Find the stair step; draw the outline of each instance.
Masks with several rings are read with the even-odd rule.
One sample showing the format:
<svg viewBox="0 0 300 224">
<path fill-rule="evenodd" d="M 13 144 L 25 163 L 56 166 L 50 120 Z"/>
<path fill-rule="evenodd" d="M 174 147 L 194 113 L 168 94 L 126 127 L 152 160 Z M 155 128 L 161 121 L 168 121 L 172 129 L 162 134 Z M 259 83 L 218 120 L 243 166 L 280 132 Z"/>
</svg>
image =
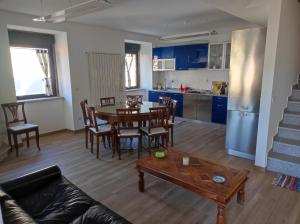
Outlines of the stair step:
<svg viewBox="0 0 300 224">
<path fill-rule="evenodd" d="M 283 138 L 295 140 L 300 140 L 300 126 L 298 125 L 294 125 L 290 124 L 280 123 L 278 131 L 278 137 Z"/>
<path fill-rule="evenodd" d="M 281 121 L 285 124 L 292 124 L 299 125 L 300 127 L 300 112 L 286 111 L 285 110 L 283 117 L 283 121 Z"/>
<path fill-rule="evenodd" d="M 298 100 L 300 100 L 300 89 L 298 88 L 293 88 L 292 93 L 291 99 L 292 98 Z"/>
<path fill-rule="evenodd" d="M 277 136 L 274 138 L 273 147 L 273 151 L 279 153 L 288 155 L 293 156 L 300 157 L 300 140 L 295 140 L 283 138 Z"/>
<path fill-rule="evenodd" d="M 294 112 L 300 112 L 300 100 L 295 99 L 291 98 L 290 98 L 288 102 L 287 111 Z"/>
<path fill-rule="evenodd" d="M 291 176 L 299 177 L 300 179 L 300 158 L 286 155 L 272 151 L 269 154 L 268 158 L 268 162 L 267 169 L 270 171 L 272 171 L 280 173 Z"/>
</svg>

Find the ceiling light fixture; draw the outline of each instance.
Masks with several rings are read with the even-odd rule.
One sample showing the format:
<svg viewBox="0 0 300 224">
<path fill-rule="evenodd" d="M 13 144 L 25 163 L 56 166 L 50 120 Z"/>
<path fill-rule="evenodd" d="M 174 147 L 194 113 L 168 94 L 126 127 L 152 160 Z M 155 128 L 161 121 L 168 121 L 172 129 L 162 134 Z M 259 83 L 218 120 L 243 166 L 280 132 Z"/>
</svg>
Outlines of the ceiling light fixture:
<svg viewBox="0 0 300 224">
<path fill-rule="evenodd" d="M 108 8 L 111 7 L 111 2 L 108 0 L 91 0 L 81 3 L 77 4 L 62 10 L 53 13 L 49 15 L 36 18 L 33 19 L 33 21 L 51 23 L 58 23 L 68 21 L 69 19 L 89 14 L 94 12 L 103 10 Z"/>
<path fill-rule="evenodd" d="M 163 41 L 171 41 L 187 39 L 204 37 L 207 36 L 216 35 L 218 34 L 216 30 L 211 30 L 213 31 L 208 31 L 200 32 L 185 34 L 179 34 L 167 36 L 160 37 L 159 39 Z"/>
</svg>

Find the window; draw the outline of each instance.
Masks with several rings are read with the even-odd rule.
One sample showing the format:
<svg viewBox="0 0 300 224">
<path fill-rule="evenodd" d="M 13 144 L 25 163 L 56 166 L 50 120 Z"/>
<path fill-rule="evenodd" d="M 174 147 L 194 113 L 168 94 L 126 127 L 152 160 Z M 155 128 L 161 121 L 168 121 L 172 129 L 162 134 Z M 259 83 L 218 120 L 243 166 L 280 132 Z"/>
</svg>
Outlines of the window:
<svg viewBox="0 0 300 224">
<path fill-rule="evenodd" d="M 125 43 L 125 86 L 127 89 L 138 88 L 139 88 L 139 55 L 140 45 L 131 43 Z"/>
<path fill-rule="evenodd" d="M 12 65 L 14 79 L 17 99 L 27 99 L 57 96 L 57 90 L 56 73 L 54 55 L 54 36 L 52 35 L 9 30 L 10 46 L 10 50 Z"/>
</svg>

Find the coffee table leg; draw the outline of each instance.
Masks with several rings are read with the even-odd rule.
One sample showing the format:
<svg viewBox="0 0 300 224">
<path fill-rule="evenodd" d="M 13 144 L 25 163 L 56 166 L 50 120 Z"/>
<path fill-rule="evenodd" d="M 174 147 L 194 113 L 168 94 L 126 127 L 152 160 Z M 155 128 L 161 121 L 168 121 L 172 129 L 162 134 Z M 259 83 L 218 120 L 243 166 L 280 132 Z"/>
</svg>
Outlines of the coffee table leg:
<svg viewBox="0 0 300 224">
<path fill-rule="evenodd" d="M 217 207 L 218 212 L 217 217 L 217 224 L 225 224 L 225 205 L 221 204 L 218 204 L 218 209 Z"/>
<path fill-rule="evenodd" d="M 140 171 L 138 171 L 139 173 L 139 190 L 140 192 L 144 192 L 144 173 Z"/>
<path fill-rule="evenodd" d="M 237 201 L 239 204 L 243 204 L 245 200 L 245 186 L 244 184 L 238 192 L 237 195 Z"/>
</svg>

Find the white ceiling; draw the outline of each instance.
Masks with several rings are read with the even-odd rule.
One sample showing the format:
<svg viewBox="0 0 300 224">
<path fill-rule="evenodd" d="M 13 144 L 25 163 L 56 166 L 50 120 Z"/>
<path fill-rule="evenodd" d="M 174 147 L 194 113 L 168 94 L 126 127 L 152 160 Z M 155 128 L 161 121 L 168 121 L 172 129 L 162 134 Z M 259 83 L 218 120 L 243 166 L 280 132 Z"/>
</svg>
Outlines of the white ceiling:
<svg viewBox="0 0 300 224">
<path fill-rule="evenodd" d="M 215 5 L 213 6 L 203 3 L 203 0 L 111 0 L 112 4 L 111 8 L 73 19 L 72 21 L 87 24 L 98 25 L 123 30 L 159 36 L 166 35 L 195 32 L 216 29 L 220 27 L 229 26 L 234 26 L 235 24 L 248 23 L 243 20 L 228 13 L 220 10 Z M 28 14 L 36 16 L 46 15 L 70 6 L 72 4 L 83 2 L 88 0 L 43 0 L 43 11 L 41 5 L 40 0 L 0 0 L 0 9 Z"/>
</svg>

